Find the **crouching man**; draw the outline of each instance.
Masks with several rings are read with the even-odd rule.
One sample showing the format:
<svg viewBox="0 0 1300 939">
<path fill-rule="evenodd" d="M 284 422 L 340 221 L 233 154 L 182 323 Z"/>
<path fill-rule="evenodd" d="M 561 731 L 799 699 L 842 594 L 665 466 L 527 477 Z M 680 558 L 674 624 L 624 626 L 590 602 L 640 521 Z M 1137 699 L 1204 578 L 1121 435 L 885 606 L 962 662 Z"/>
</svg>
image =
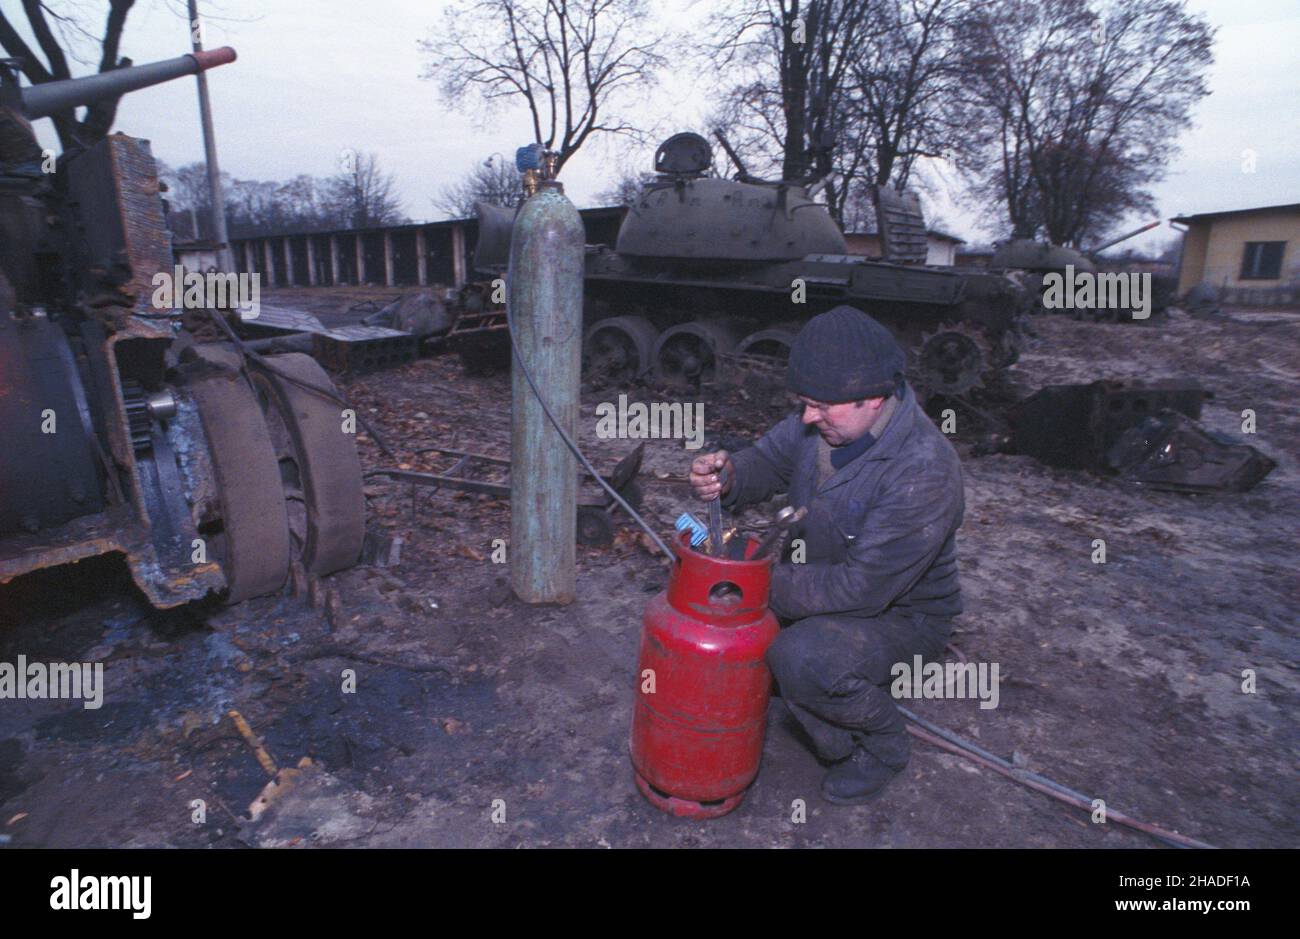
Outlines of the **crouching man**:
<svg viewBox="0 0 1300 939">
<path fill-rule="evenodd" d="M 807 506 L 807 515 L 793 532 L 786 558 L 774 567 L 770 605 L 784 626 L 766 656 L 785 704 L 810 738 L 820 759 L 833 765 L 822 782 L 823 797 L 837 804 L 857 804 L 873 798 L 907 764 L 910 738 L 889 691 L 894 664 L 939 658 L 951 633 L 952 617 L 961 612 L 955 540 L 965 510 L 960 460 L 949 442 L 924 413 L 904 379 L 905 355 L 886 328 L 855 308 L 841 306 L 813 318 L 797 336 L 791 351 L 786 381 L 803 406 L 775 426 L 752 447 L 732 455 L 721 451 L 694 459 L 690 478 L 696 496 L 705 501 L 720 497 L 731 510 L 786 492 L 790 506 Z"/>
</svg>

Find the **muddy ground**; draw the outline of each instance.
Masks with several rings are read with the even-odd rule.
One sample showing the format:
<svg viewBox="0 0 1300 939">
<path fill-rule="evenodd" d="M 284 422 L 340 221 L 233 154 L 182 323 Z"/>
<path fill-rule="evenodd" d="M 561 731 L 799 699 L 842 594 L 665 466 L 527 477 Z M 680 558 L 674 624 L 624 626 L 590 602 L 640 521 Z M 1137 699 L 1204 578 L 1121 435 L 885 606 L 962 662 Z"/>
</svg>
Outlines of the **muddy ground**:
<svg viewBox="0 0 1300 939">
<path fill-rule="evenodd" d="M 374 476 L 366 483 L 372 534 L 403 539 L 397 566 L 365 565 L 325 579 L 312 598 L 283 596 L 164 615 L 150 611 L 113 558 L 87 562 L 0 588 L 0 661 L 103 661 L 107 691 L 99 711 L 72 702 L 0 701 L 0 841 L 15 846 L 556 846 L 1155 847 L 1149 837 L 1087 815 L 919 741 L 907 771 L 868 807 L 838 808 L 818 799 L 819 767 L 773 700 L 761 773 L 743 805 L 728 817 L 708 822 L 675 820 L 650 807 L 634 789 L 627 750 L 641 609 L 665 583 L 665 567 L 627 525 L 611 547 L 578 549 L 578 601 L 567 607 L 531 608 L 512 598 L 506 567 L 492 562 L 492 539 L 509 537 L 509 503 L 491 498 L 417 489 Z M 975 423 L 958 418 L 968 507 L 959 547 L 966 607 L 953 641 L 970 660 L 1000 663 L 1000 706 L 982 711 L 975 700 L 909 702 L 918 714 L 1133 816 L 1223 847 L 1296 847 L 1296 635 L 1300 358 L 1300 316 L 1236 314 L 1227 320 L 1195 320 L 1177 312 L 1152 326 L 1086 324 L 1058 316 L 1033 320 L 1038 336 L 1013 371 L 1021 386 L 1110 378 L 1197 377 L 1214 391 L 1204 423 L 1235 434 L 1243 408 L 1257 411 L 1255 443 L 1280 465 L 1250 493 L 1194 496 L 1136 490 L 1113 480 L 1048 468 L 1025 456 L 969 456 Z M 510 398 L 505 376 L 471 376 L 445 355 L 339 384 L 396 454 L 388 458 L 363 434 L 363 465 L 435 470 L 448 465 L 420 449 L 440 445 L 508 455 Z M 649 441 L 642 480 L 648 516 L 663 534 L 689 503 L 683 476 L 691 454 L 679 442 Z M 781 397 L 735 389 L 705 395 L 708 438 L 751 437 L 781 415 Z M 584 394 L 581 441 L 595 463 L 608 470 L 635 442 L 595 438 L 594 406 L 618 391 Z M 278 790 L 227 713 L 242 713 L 279 767 L 312 764 Z M 310 301 L 330 320 L 343 321 L 352 299 L 320 290 L 280 294 L 279 303 Z M 1091 562 L 1093 539 L 1106 540 L 1107 563 Z M 270 804 L 255 822 L 248 808 L 265 790 Z M 793 800 L 806 800 L 807 823 L 791 822 Z M 1242 670 L 1255 670 L 1256 693 L 1242 693 Z M 343 692 L 346 669 L 355 674 L 355 693 Z M 633 400 L 654 399 L 654 389 L 635 388 Z"/>
</svg>

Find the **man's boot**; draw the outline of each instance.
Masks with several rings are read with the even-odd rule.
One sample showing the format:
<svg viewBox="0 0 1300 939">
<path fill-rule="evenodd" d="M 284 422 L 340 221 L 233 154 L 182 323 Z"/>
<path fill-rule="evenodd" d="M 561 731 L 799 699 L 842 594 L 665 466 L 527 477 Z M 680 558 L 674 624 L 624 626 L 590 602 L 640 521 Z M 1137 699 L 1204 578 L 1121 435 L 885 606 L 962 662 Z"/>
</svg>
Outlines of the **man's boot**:
<svg viewBox="0 0 1300 939">
<path fill-rule="evenodd" d="M 836 804 L 849 805 L 863 804 L 878 796 L 890 780 L 900 773 L 904 767 L 892 768 L 867 751 L 859 743 L 850 757 L 835 765 L 824 777 L 821 788 L 822 794 L 826 800 Z"/>
</svg>

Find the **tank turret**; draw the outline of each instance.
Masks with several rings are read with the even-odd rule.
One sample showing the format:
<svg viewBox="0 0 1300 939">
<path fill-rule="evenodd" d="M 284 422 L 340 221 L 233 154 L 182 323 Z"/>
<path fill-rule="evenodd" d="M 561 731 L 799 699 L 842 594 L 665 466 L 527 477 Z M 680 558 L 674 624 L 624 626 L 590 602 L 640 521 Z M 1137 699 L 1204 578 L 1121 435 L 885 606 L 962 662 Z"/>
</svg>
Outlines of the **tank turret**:
<svg viewBox="0 0 1300 939">
<path fill-rule="evenodd" d="M 657 149 L 655 160 L 656 178 L 639 193 L 620 229 L 615 251 L 629 257 L 767 262 L 796 260 L 811 254 L 845 254 L 848 248 L 842 234 L 824 206 L 813 201 L 805 187 L 792 182 L 762 183 L 751 178 L 735 180 L 704 176 L 712 161 L 711 149 L 703 136 L 687 132 L 672 136 Z"/>
<path fill-rule="evenodd" d="M 846 254 L 846 241 L 824 206 L 811 200 L 804 189 L 794 185 L 764 186 L 717 178 L 663 178 L 642 190 L 620 230 L 615 250 L 625 256 L 688 259 L 707 259 L 768 262 L 797 260 L 811 254 Z"/>
<path fill-rule="evenodd" d="M 1068 264 L 1077 272 L 1095 272 L 1095 265 L 1086 255 L 1076 249 L 1027 239 L 1017 239 L 1008 242 L 997 248 L 990 261 L 990 266 L 997 269 L 1018 269 L 1040 273 L 1064 271 Z"/>
</svg>

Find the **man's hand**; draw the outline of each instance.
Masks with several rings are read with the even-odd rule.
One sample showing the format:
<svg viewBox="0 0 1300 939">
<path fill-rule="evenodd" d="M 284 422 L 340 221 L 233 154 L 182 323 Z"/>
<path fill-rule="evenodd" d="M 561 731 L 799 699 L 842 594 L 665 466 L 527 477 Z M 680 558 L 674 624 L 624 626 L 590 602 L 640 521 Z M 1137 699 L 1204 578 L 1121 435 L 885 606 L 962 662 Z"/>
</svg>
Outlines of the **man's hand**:
<svg viewBox="0 0 1300 939">
<path fill-rule="evenodd" d="M 702 501 L 707 502 L 726 494 L 731 488 L 735 473 L 735 467 L 728 452 L 723 449 L 714 453 L 698 457 L 692 462 L 689 479 L 696 497 Z"/>
</svg>

